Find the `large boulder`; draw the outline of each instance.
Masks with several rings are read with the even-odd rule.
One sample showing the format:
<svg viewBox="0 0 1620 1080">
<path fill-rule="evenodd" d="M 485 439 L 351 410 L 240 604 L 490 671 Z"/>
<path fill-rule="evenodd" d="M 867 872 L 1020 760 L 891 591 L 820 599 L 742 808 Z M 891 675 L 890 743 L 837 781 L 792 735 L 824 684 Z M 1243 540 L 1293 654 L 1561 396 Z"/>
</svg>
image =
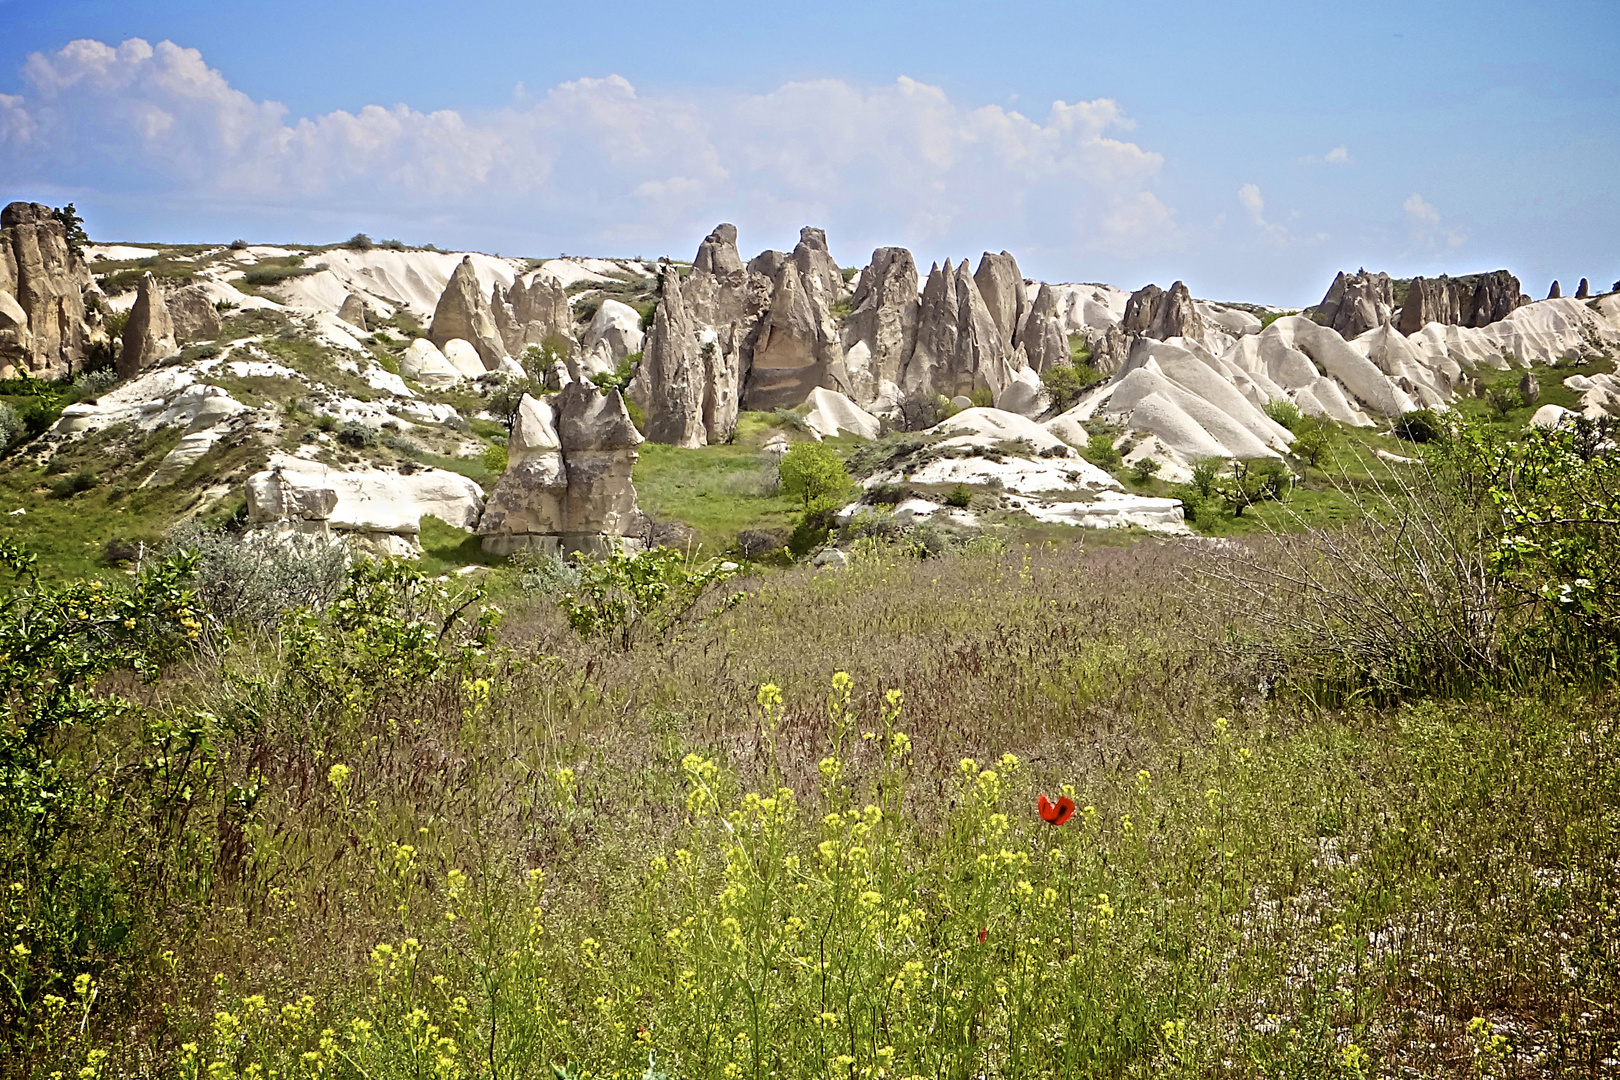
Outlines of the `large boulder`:
<svg viewBox="0 0 1620 1080">
<path fill-rule="evenodd" d="M 199 285 L 190 285 L 177 290 L 163 298 L 172 322 L 175 340 L 182 344 L 190 342 L 212 340 L 218 337 L 223 326 L 220 315 L 207 289 Z"/>
<path fill-rule="evenodd" d="M 368 331 L 364 299 L 355 293 L 350 293 L 341 304 L 337 313 L 337 317 L 352 326 L 363 332 Z"/>
<path fill-rule="evenodd" d="M 862 273 L 851 303 L 852 311 L 844 326 L 842 342 L 846 351 L 845 364 L 851 383 L 851 398 L 885 412 L 897 406 L 901 376 L 915 346 L 919 322 L 918 271 L 911 253 L 905 248 L 886 247 L 875 249 L 871 262 Z"/>
<path fill-rule="evenodd" d="M 486 371 L 497 371 L 510 356 L 497 326 L 489 303 L 482 293 L 471 258 L 465 256 L 451 276 L 436 306 L 429 335 L 431 341 L 442 349 L 453 339 L 462 339 L 474 347 Z"/>
<path fill-rule="evenodd" d="M 1444 275 L 1434 279 L 1414 278 L 1409 282 L 1397 326 L 1402 334 L 1411 337 L 1431 323 L 1469 327 L 1484 327 L 1507 317 L 1521 304 L 1521 285 L 1517 278 L 1504 269 L 1494 272 L 1451 279 Z"/>
<path fill-rule="evenodd" d="M 450 387 L 461 381 L 464 376 L 432 342 L 424 338 L 413 339 L 400 359 L 400 374 L 427 387 L 441 389 Z M 472 354 L 476 361 L 476 352 Z"/>
<path fill-rule="evenodd" d="M 0 369 L 11 367 L 20 372 L 48 379 L 61 378 L 82 367 L 87 353 L 89 333 L 83 295 L 92 282 L 86 265 L 69 249 L 65 228 L 48 205 L 16 202 L 0 210 L 0 295 L 10 297 L 10 304 L 0 300 Z"/>
<path fill-rule="evenodd" d="M 848 397 L 836 391 L 818 387 L 811 392 L 805 403 L 811 409 L 806 417 L 806 424 L 818 437 L 827 438 L 845 434 L 868 440 L 877 439 L 881 434 L 881 425 L 878 419 L 862 409 Z"/>
<path fill-rule="evenodd" d="M 1314 320 L 1333 329 L 1348 340 L 1376 327 L 1387 325 L 1392 321 L 1394 309 L 1394 287 L 1392 279 L 1385 273 L 1372 273 L 1363 269 L 1352 275 L 1339 272 L 1320 304 L 1309 313 Z"/>
<path fill-rule="evenodd" d="M 1010 354 L 1018 341 L 1018 335 L 1028 308 L 1026 287 L 1015 258 L 1004 250 L 998 254 L 983 252 L 978 269 L 974 272 L 974 281 L 1001 336 L 1003 352 Z"/>
<path fill-rule="evenodd" d="M 742 395 L 744 406 L 753 410 L 796 406 L 818 385 L 849 392 L 850 388 L 841 340 L 831 308 L 845 295 L 842 274 L 828 251 L 824 231 L 806 226 L 793 253 L 775 265 L 768 309 L 754 330 L 747 379 Z M 776 261 L 763 255 L 749 266 L 759 265 L 761 271 Z"/>
<path fill-rule="evenodd" d="M 136 298 L 123 332 L 122 345 L 117 361 L 118 375 L 126 378 L 134 375 L 177 349 L 177 338 L 165 298 L 151 274 L 147 273 L 141 279 Z"/>
<path fill-rule="evenodd" d="M 509 444 L 509 462 L 478 526 L 485 550 L 503 555 L 521 549 L 544 550 L 558 555 L 578 551 L 597 553 L 619 546 L 637 547 L 646 523 L 637 506 L 632 474 L 641 437 L 630 420 L 621 395 L 616 390 L 603 393 L 592 385 L 575 382 L 563 388 L 552 404 L 525 396 Z"/>
</svg>

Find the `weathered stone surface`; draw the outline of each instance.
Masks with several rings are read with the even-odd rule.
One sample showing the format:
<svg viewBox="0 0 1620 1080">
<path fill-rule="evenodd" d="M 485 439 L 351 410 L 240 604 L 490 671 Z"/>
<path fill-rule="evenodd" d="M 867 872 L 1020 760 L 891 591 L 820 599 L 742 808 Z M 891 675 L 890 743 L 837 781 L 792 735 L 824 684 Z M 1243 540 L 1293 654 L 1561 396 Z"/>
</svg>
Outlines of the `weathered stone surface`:
<svg viewBox="0 0 1620 1080">
<path fill-rule="evenodd" d="M 1590 288 L 1588 279 L 1584 277 L 1580 279 L 1575 295 L 1575 299 L 1587 299 L 1590 294 Z"/>
<path fill-rule="evenodd" d="M 122 378 L 132 376 L 163 357 L 173 353 L 178 347 L 174 328 L 164 296 L 151 274 L 147 273 L 141 280 L 136 299 L 123 332 L 122 347 L 117 360 L 117 371 Z"/>
<path fill-rule="evenodd" d="M 1182 337 L 1202 343 L 1205 338 L 1205 328 L 1186 287 L 1181 281 L 1176 281 L 1167 292 L 1151 284 L 1132 294 L 1128 301 L 1120 327 L 1123 333 L 1134 336 L 1144 336 L 1163 341 L 1173 337 Z"/>
<path fill-rule="evenodd" d="M 486 371 L 499 370 L 502 361 L 511 358 L 495 321 L 490 305 L 482 293 L 472 262 L 469 256 L 463 259 L 451 276 L 436 306 L 429 335 L 431 341 L 442 349 L 450 340 L 459 338 L 471 344 L 476 351 Z"/>
<path fill-rule="evenodd" d="M 442 348 L 442 353 L 451 368 L 464 378 L 475 379 L 487 373 L 484 363 L 476 348 L 470 342 L 460 338 L 454 338 L 445 342 Z"/>
<path fill-rule="evenodd" d="M 15 202 L 0 210 L 0 294 L 8 294 L 14 304 L 0 304 L 0 368 L 11 366 L 21 372 L 45 378 L 59 378 L 83 367 L 88 343 L 83 291 L 92 284 L 87 267 L 68 248 L 65 230 L 48 205 Z"/>
<path fill-rule="evenodd" d="M 817 386 L 804 402 L 811 409 L 806 418 L 806 425 L 819 436 L 825 438 L 846 434 L 869 440 L 878 438 L 881 433 L 881 425 L 878 419 L 862 409 L 853 400 L 838 392 Z"/>
<path fill-rule="evenodd" d="M 1540 386 L 1538 380 L 1533 372 L 1527 370 L 1521 379 L 1519 385 L 1520 392 L 1526 405 L 1534 405 L 1540 398 Z"/>
<path fill-rule="evenodd" d="M 351 292 L 344 300 L 337 313 L 338 318 L 364 332 L 368 330 L 364 300 L 357 294 Z"/>
<path fill-rule="evenodd" d="M 844 326 L 842 342 L 846 352 L 845 363 L 851 385 L 851 399 L 884 412 L 898 405 L 898 388 L 904 368 L 915 347 L 919 322 L 918 271 L 911 253 L 905 248 L 885 247 L 874 250 L 871 263 L 863 271 L 851 303 L 852 311 Z"/>
<path fill-rule="evenodd" d="M 1099 336 L 1091 340 L 1090 365 L 1096 370 L 1105 374 L 1112 374 L 1121 369 L 1130 356 L 1131 338 L 1124 332 L 1118 323 L 1110 326 Z"/>
<path fill-rule="evenodd" d="M 653 441 L 691 448 L 706 445 L 709 436 L 702 420 L 706 373 L 698 339 L 698 327 L 684 303 L 678 271 L 671 263 L 663 265 L 660 277 L 661 294 L 636 381 L 638 394 L 646 415 L 647 437 Z"/>
<path fill-rule="evenodd" d="M 601 392 L 592 385 L 576 382 L 564 387 L 551 404 L 529 397 L 523 399 L 509 445 L 509 463 L 478 525 L 485 550 L 504 554 L 526 547 L 565 554 L 577 550 L 593 554 L 627 542 L 634 547 L 647 522 L 637 506 L 631 477 L 641 437 L 630 420 L 619 391 Z"/>
<path fill-rule="evenodd" d="M 1393 282 L 1387 273 L 1374 273 L 1361 269 L 1355 275 L 1338 274 L 1320 304 L 1308 314 L 1316 321 L 1333 329 L 1347 340 L 1376 327 L 1391 324 L 1394 313 L 1394 297 Z"/>
<path fill-rule="evenodd" d="M 943 268 L 933 265 L 921 299 L 916 346 L 902 376 L 902 390 L 909 396 L 970 396 L 976 390 L 988 390 L 994 399 L 1005 389 L 1013 374 L 1012 364 L 1002 345 L 1002 336 L 965 261 L 953 270 L 948 259 Z"/>
<path fill-rule="evenodd" d="M 430 340 L 419 338 L 412 341 L 401 358 L 400 374 L 431 388 L 445 388 L 454 385 L 462 380 L 463 376 Z"/>
<path fill-rule="evenodd" d="M 1043 285 L 1034 302 L 1029 308 L 1017 334 L 1018 346 L 1023 349 L 1029 366 L 1039 373 L 1056 364 L 1069 364 L 1071 359 L 1067 336 L 1057 315 L 1056 294 L 1051 287 Z"/>
<path fill-rule="evenodd" d="M 521 347 L 543 344 L 548 336 L 572 340 L 573 321 L 566 291 L 560 283 L 546 273 L 536 273 L 526 283 L 519 277 L 505 296 L 514 320 L 521 329 Z M 519 352 L 521 348 L 508 351 Z"/>
<path fill-rule="evenodd" d="M 682 293 L 689 310 L 697 322 L 718 328 L 744 320 L 747 304 L 747 271 L 738 252 L 736 226 L 723 222 L 704 239 L 697 252 L 691 273 L 683 284 Z"/>
<path fill-rule="evenodd" d="M 974 281 L 1001 336 L 1002 352 L 1010 354 L 1018 341 L 1018 335 L 1028 309 L 1026 287 L 1015 258 L 1004 250 L 998 254 L 983 252 L 979 266 L 974 275 Z"/>
<path fill-rule="evenodd" d="M 740 408 L 740 386 L 739 351 L 732 335 L 736 328 L 733 323 L 725 332 L 718 333 L 706 327 L 699 334 L 699 355 L 703 365 L 704 379 L 702 415 L 709 443 L 727 442 L 735 434 Z"/>
<path fill-rule="evenodd" d="M 220 315 L 206 289 L 198 285 L 190 285 L 177 290 L 165 296 L 164 301 L 170 316 L 176 341 L 181 344 L 191 342 L 212 340 L 220 335 L 222 324 Z"/>
<path fill-rule="evenodd" d="M 614 371 L 619 361 L 629 355 L 643 350 L 646 336 L 641 327 L 641 315 L 636 309 L 619 301 L 609 298 L 602 301 L 585 334 L 581 345 L 582 353 L 575 376 L 588 378 L 591 374 Z"/>
<path fill-rule="evenodd" d="M 1409 283 L 1397 327 L 1406 336 L 1414 335 L 1431 323 L 1472 327 L 1483 327 L 1504 318 L 1521 304 L 1521 286 L 1517 278 L 1504 270 L 1454 279 L 1443 276 L 1433 279 L 1415 278 Z"/>
<path fill-rule="evenodd" d="M 840 337 L 830 309 L 844 294 L 842 275 L 827 249 L 824 231 L 806 226 L 793 253 L 777 265 L 769 306 L 754 332 L 746 381 L 742 396 L 745 408 L 764 409 L 796 406 L 818 385 L 848 393 L 850 389 Z M 771 253 L 764 253 L 749 265 L 764 268 Z"/>
</svg>

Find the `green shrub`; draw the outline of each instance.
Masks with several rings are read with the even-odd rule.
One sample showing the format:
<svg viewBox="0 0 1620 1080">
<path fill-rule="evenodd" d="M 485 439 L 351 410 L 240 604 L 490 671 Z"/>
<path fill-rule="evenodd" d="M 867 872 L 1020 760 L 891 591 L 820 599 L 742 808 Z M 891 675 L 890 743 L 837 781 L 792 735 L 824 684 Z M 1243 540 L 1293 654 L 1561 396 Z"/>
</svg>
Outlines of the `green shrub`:
<svg viewBox="0 0 1620 1080">
<path fill-rule="evenodd" d="M 1505 419 L 1510 412 L 1524 405 L 1524 396 L 1518 388 L 1509 386 L 1493 386 L 1487 390 L 1484 396 L 1485 404 L 1492 415 L 1499 420 Z"/>
<path fill-rule="evenodd" d="M 1265 413 L 1274 421 L 1290 431 L 1295 431 L 1304 418 L 1296 404 L 1291 400 L 1284 398 L 1270 400 L 1265 407 Z"/>
<path fill-rule="evenodd" d="M 51 485 L 51 492 L 57 499 L 66 499 L 91 489 L 99 482 L 98 476 L 92 471 L 88 469 L 81 469 L 76 472 L 57 481 Z"/>
<path fill-rule="evenodd" d="M 82 399 L 94 400 L 117 384 L 118 378 L 115 370 L 111 368 L 104 368 L 93 371 L 82 372 L 73 379 L 73 385 Z"/>
<path fill-rule="evenodd" d="M 620 650 L 626 650 L 641 637 L 666 640 L 682 626 L 698 621 L 700 604 L 716 587 L 737 574 L 737 564 L 711 560 L 699 563 L 673 548 L 656 548 L 636 555 L 619 549 L 605 558 L 581 561 L 578 585 L 563 592 L 558 601 L 572 628 L 583 638 L 602 638 Z"/>
<path fill-rule="evenodd" d="M 1134 480 L 1138 483 L 1145 483 L 1159 472 L 1161 465 L 1151 457 L 1144 456 L 1131 465 L 1131 473 Z"/>
<path fill-rule="evenodd" d="M 1197 459 L 1192 465 L 1190 485 L 1200 498 L 1207 499 L 1214 496 L 1218 477 L 1225 464 L 1223 459 L 1211 457 Z"/>
<path fill-rule="evenodd" d="M 974 389 L 968 396 L 974 408 L 988 408 L 993 406 L 994 397 L 990 389 L 986 387 L 980 387 Z"/>
<path fill-rule="evenodd" d="M 378 441 L 377 431 L 368 425 L 358 420 L 346 420 L 336 427 L 335 439 L 343 445 L 356 449 L 362 449 L 375 446 Z"/>
<path fill-rule="evenodd" d="M 779 463 L 782 494 L 800 503 L 807 511 L 814 504 L 836 499 L 849 489 L 851 482 L 843 461 L 833 449 L 821 443 L 801 442 L 792 445 Z"/>
<path fill-rule="evenodd" d="M 965 484 L 957 483 L 945 497 L 945 504 L 952 507 L 965 508 L 970 505 L 973 493 Z"/>
<path fill-rule="evenodd" d="M 1114 437 L 1106 433 L 1094 433 L 1089 436 L 1084 455 L 1088 461 L 1103 468 L 1112 468 L 1121 462 L 1121 454 L 1114 444 Z"/>
<path fill-rule="evenodd" d="M 1245 460 L 1240 459 L 1233 462 L 1233 477 L 1215 486 L 1215 493 L 1224 501 L 1235 517 L 1241 517 L 1247 507 L 1263 501 L 1281 501 L 1292 487 L 1292 477 L 1284 463 L 1275 457 Z"/>
<path fill-rule="evenodd" d="M 232 534 L 190 523 L 175 531 L 167 543 L 166 555 L 186 554 L 194 563 L 191 584 L 199 604 L 216 627 L 238 622 L 266 628 L 275 626 L 288 610 L 304 607 L 322 611 L 340 595 L 348 580 L 348 553 L 342 545 L 319 536 L 276 536 L 266 533 Z M 125 549 L 108 550 L 109 562 L 116 555 L 127 561 L 134 556 Z"/>
<path fill-rule="evenodd" d="M 376 245 L 366 233 L 356 233 L 341 245 L 349 249 L 359 251 L 369 251 Z"/>
<path fill-rule="evenodd" d="M 509 453 L 506 447 L 495 445 L 489 445 L 484 448 L 480 457 L 480 461 L 486 470 L 498 477 L 507 470 L 509 459 Z"/>
<path fill-rule="evenodd" d="M 0 401 L 0 450 L 9 446 L 23 435 L 26 429 L 19 413 L 9 402 Z"/>
<path fill-rule="evenodd" d="M 1392 430 L 1394 435 L 1401 440 L 1416 443 L 1429 443 L 1442 439 L 1446 433 L 1446 423 L 1433 409 L 1422 409 L 1404 414 L 1393 426 Z"/>
<path fill-rule="evenodd" d="M 1335 429 L 1331 421 L 1317 417 L 1302 417 L 1293 430 L 1295 437 L 1290 448 L 1293 455 L 1311 467 L 1319 467 L 1321 460 L 1330 451 L 1335 435 Z"/>
</svg>

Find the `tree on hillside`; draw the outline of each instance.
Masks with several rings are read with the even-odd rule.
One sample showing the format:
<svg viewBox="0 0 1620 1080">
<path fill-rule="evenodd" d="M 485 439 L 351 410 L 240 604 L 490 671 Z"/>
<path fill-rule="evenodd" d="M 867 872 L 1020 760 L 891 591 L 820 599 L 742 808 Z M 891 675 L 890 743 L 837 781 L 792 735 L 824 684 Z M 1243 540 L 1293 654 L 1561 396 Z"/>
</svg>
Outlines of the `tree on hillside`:
<svg viewBox="0 0 1620 1080">
<path fill-rule="evenodd" d="M 82 258 L 89 239 L 74 204 L 70 202 L 65 207 L 53 209 L 53 216 L 63 225 L 66 235 L 66 242 L 71 254 L 76 258 Z"/>
<path fill-rule="evenodd" d="M 820 443 L 804 442 L 794 444 L 783 457 L 779 467 L 783 494 L 800 502 L 807 511 L 840 495 L 848 488 L 850 481 L 842 460 L 833 449 Z"/>
</svg>

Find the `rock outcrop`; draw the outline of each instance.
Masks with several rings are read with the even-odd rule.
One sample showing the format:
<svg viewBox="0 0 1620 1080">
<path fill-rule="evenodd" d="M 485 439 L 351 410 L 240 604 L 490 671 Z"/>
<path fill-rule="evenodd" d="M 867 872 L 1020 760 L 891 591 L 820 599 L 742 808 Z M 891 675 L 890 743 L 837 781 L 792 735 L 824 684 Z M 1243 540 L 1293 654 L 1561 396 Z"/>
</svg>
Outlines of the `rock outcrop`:
<svg viewBox="0 0 1620 1080">
<path fill-rule="evenodd" d="M 509 308 L 513 327 L 513 340 L 507 342 L 509 353 L 520 354 L 528 345 L 543 345 L 549 336 L 572 340 L 572 319 L 566 289 L 546 273 L 536 273 L 526 283 L 520 276 L 507 291 L 504 300 Z"/>
<path fill-rule="evenodd" d="M 368 331 L 365 302 L 358 294 L 350 293 L 344 300 L 337 313 L 338 318 L 363 332 Z"/>
<path fill-rule="evenodd" d="M 747 310 L 747 270 L 737 249 L 737 229 L 733 224 L 721 223 L 702 242 L 694 259 L 691 273 L 683 284 L 683 298 L 695 321 L 718 329 L 744 320 Z"/>
<path fill-rule="evenodd" d="M 222 328 L 221 318 L 208 291 L 200 285 L 189 285 L 166 295 L 164 301 L 172 323 L 174 336 L 178 343 L 183 344 L 191 342 L 212 340 L 218 337 Z"/>
<path fill-rule="evenodd" d="M 15 202 L 0 210 L 0 368 L 49 379 L 61 378 L 84 366 L 91 333 L 85 322 L 84 290 L 93 284 L 85 264 L 68 247 L 65 228 L 48 205 Z"/>
<path fill-rule="evenodd" d="M 390 555 L 409 556 L 417 553 L 421 518 L 430 514 L 460 528 L 471 529 L 477 524 L 484 505 L 481 488 L 470 479 L 447 470 L 427 469 L 406 473 L 377 469 L 340 470 L 317 462 L 279 454 L 272 456 L 268 469 L 249 478 L 246 485 L 248 523 L 258 527 L 331 537 Z"/>
<path fill-rule="evenodd" d="M 596 554 L 621 546 L 639 547 L 646 521 L 637 508 L 632 473 L 641 436 L 633 426 L 619 391 L 599 392 L 594 386 L 575 382 L 564 388 L 551 403 L 525 396 L 508 444 L 509 462 L 478 525 L 485 551 L 505 555 L 524 548 L 565 555 L 575 551 Z"/>
<path fill-rule="evenodd" d="M 1574 298 L 1577 299 L 1587 299 L 1590 294 L 1590 288 L 1588 279 L 1584 277 L 1580 279 Z"/>
<path fill-rule="evenodd" d="M 582 356 L 570 366 L 570 374 L 575 378 L 589 378 L 591 374 L 613 372 L 621 359 L 634 353 L 643 351 L 646 336 L 641 327 L 641 315 L 635 308 L 608 297 L 602 301 L 585 334 L 581 346 Z"/>
<path fill-rule="evenodd" d="M 774 269 L 769 307 L 753 332 L 742 402 L 749 410 L 796 406 L 818 385 L 848 393 L 850 388 L 840 336 L 830 309 L 845 295 L 842 274 L 827 249 L 824 231 L 806 226 L 792 254 L 777 262 L 769 252 L 750 263 L 749 271 Z"/>
<path fill-rule="evenodd" d="M 1175 281 L 1168 292 L 1150 284 L 1132 294 L 1127 303 L 1120 328 L 1126 335 L 1150 337 L 1161 341 L 1180 336 L 1201 343 L 1205 338 L 1205 327 L 1186 286 L 1180 281 Z"/>
<path fill-rule="evenodd" d="M 954 269 L 948 259 L 942 268 L 935 263 L 923 288 L 915 349 L 903 372 L 901 388 L 908 397 L 971 396 L 974 391 L 988 391 L 993 399 L 999 396 L 1013 377 L 1014 368 L 1003 344 L 1002 335 L 965 260 Z"/>
<path fill-rule="evenodd" d="M 1538 380 L 1533 372 L 1527 370 L 1519 382 L 1518 388 L 1525 404 L 1534 406 L 1539 399 L 1541 388 Z"/>
<path fill-rule="evenodd" d="M 120 377 L 126 378 L 136 374 L 156 361 L 174 352 L 178 346 L 174 327 L 165 298 L 152 275 L 148 273 L 141 278 L 136 298 L 123 332 L 121 349 L 117 361 L 117 370 Z"/>
<path fill-rule="evenodd" d="M 463 259 L 451 276 L 435 308 L 429 335 L 431 341 L 442 349 L 452 339 L 463 339 L 475 349 L 486 371 L 500 370 L 502 360 L 510 360 L 510 355 L 497 326 L 489 303 L 482 292 L 470 257 Z"/>
<path fill-rule="evenodd" d="M 911 253 L 904 248 L 886 247 L 875 250 L 870 264 L 864 270 L 851 302 L 852 310 L 843 330 L 845 365 L 851 384 L 851 397 L 881 412 L 892 411 L 898 404 L 900 379 L 915 347 L 919 323 L 918 271 Z"/>
<path fill-rule="evenodd" d="M 978 269 L 974 272 L 974 281 L 1001 335 L 1003 352 L 1010 355 L 1018 341 L 1018 335 L 1028 308 L 1026 287 L 1015 258 L 1004 250 L 998 254 L 983 252 Z"/>
<path fill-rule="evenodd" d="M 1403 335 L 1411 336 L 1430 323 L 1471 327 L 1485 327 L 1506 317 L 1521 304 L 1521 287 L 1517 278 L 1505 270 L 1451 279 L 1443 275 L 1436 279 L 1414 278 L 1408 285 L 1397 327 Z"/>
<path fill-rule="evenodd" d="M 427 387 L 439 389 L 450 387 L 461 381 L 463 376 L 431 341 L 424 338 L 413 339 L 402 356 L 400 362 L 400 374 L 406 378 L 412 379 Z"/>
<path fill-rule="evenodd" d="M 1067 337 L 1057 313 L 1056 292 L 1049 286 L 1043 285 L 1034 302 L 1030 306 L 1017 335 L 1018 345 L 1024 352 L 1028 365 L 1037 373 L 1043 372 L 1053 365 L 1068 364 L 1072 361 Z"/>
<path fill-rule="evenodd" d="M 863 410 L 848 397 L 835 391 L 818 387 L 811 392 L 805 403 L 811 409 L 806 418 L 806 426 L 820 438 L 828 438 L 846 434 L 869 440 L 878 438 L 881 433 L 881 423 L 877 418 Z"/>
<path fill-rule="evenodd" d="M 1549 291 L 1547 299 L 1558 299 L 1562 297 L 1561 285 L 1559 281 L 1555 279 L 1552 283 Z"/>
<path fill-rule="evenodd" d="M 1308 313 L 1313 320 L 1331 328 L 1347 340 L 1358 336 L 1368 330 L 1391 323 L 1395 308 L 1393 280 L 1385 273 L 1372 273 L 1363 269 L 1352 275 L 1339 272 L 1320 304 Z"/>
<path fill-rule="evenodd" d="M 660 297 L 637 377 L 637 398 L 645 412 L 647 437 L 652 441 L 690 448 L 704 446 L 710 440 L 703 419 L 706 373 L 699 338 L 700 330 L 684 302 L 678 270 L 673 264 L 663 264 L 660 275 Z"/>
</svg>

